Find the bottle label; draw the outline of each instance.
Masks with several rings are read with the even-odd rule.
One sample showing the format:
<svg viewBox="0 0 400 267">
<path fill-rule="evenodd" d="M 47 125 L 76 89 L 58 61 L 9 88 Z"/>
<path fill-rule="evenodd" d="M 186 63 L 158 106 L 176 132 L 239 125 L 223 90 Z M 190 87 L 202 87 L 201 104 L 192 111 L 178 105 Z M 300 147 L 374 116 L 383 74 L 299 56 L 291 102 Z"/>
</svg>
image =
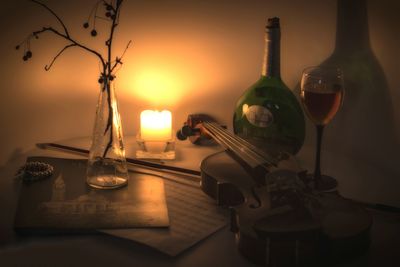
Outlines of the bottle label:
<svg viewBox="0 0 400 267">
<path fill-rule="evenodd" d="M 273 115 L 270 110 L 265 107 L 258 105 L 253 105 L 249 107 L 246 103 L 242 106 L 242 110 L 244 115 L 251 124 L 257 127 L 265 128 L 269 126 L 273 123 Z"/>
</svg>

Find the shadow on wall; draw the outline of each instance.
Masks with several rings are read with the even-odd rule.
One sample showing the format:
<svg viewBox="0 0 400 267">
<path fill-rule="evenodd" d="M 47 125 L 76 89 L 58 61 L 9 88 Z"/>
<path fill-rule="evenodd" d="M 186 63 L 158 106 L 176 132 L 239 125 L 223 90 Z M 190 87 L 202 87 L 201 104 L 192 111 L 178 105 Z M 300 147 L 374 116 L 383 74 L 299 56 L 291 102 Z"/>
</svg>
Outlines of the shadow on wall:
<svg viewBox="0 0 400 267">
<path fill-rule="evenodd" d="M 396 162 L 400 162 L 397 153 L 399 147 L 395 129 L 393 109 L 388 84 L 383 71 L 371 48 L 370 43 L 366 0 L 337 0 L 337 25 L 335 50 L 331 56 L 319 66 L 337 66 L 341 68 L 344 74 L 345 90 L 343 105 L 324 133 L 323 142 L 323 148 L 339 155 L 344 154 L 354 158 L 358 158 L 369 164 L 388 170 L 396 171 Z M 308 119 L 306 144 L 314 146 L 316 138 L 314 126 Z"/>
</svg>

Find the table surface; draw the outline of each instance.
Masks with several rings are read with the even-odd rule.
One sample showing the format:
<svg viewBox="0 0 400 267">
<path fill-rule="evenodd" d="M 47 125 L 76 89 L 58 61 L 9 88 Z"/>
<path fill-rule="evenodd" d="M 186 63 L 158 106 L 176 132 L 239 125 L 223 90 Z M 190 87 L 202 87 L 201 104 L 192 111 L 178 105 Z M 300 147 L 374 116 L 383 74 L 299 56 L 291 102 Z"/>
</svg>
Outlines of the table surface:
<svg viewBox="0 0 400 267">
<path fill-rule="evenodd" d="M 69 158 L 80 158 L 77 156 L 63 152 L 33 148 L 26 152 L 13 154 L 5 165 L 0 167 L 0 206 L 2 213 L 0 217 L 0 266 L 83 266 L 87 265 L 108 266 L 255 266 L 242 257 L 237 250 L 234 236 L 227 227 L 219 231 L 176 257 L 169 257 L 155 250 L 136 243 L 103 234 L 89 235 L 17 236 L 13 230 L 13 221 L 18 198 L 19 184 L 13 177 L 16 171 L 25 161 L 28 156 L 45 156 Z M 345 196 L 364 201 L 382 203 L 390 205 L 400 206 L 400 175 L 383 171 L 378 168 L 342 156 L 332 155 L 324 151 L 324 170 L 338 179 L 339 183 L 339 191 Z M 371 247 L 366 254 L 350 261 L 336 266 L 400 266 L 400 214 L 369 210 L 373 216 L 374 222 L 371 231 Z M 206 156 L 221 150 L 218 146 L 208 147 L 195 146 L 187 142 L 176 142 L 177 159 L 171 163 L 177 166 L 199 170 L 200 161 Z M 312 150 L 305 147 L 298 155 L 299 162 L 306 168 L 312 167 Z M 133 137 L 129 137 L 125 140 L 127 156 L 132 157 L 135 150 L 135 141 Z M 69 145 L 87 146 L 88 138 L 78 138 L 59 142 Z"/>
</svg>

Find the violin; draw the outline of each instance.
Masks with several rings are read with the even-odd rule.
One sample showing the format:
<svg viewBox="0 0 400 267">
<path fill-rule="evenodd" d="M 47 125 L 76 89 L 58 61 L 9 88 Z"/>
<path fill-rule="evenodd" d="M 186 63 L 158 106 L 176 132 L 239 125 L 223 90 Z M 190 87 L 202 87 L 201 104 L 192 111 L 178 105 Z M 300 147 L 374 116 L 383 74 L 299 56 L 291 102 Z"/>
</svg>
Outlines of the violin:
<svg viewBox="0 0 400 267">
<path fill-rule="evenodd" d="M 254 263 L 269 266 L 310 266 L 324 264 L 357 255 L 365 251 L 369 245 L 369 234 L 372 222 L 372 218 L 365 210 L 336 193 L 315 192 L 312 181 L 307 180 L 306 171 L 302 170 L 293 156 L 283 152 L 277 155 L 271 155 L 230 132 L 224 127 L 215 122 L 211 117 L 203 114 L 194 114 L 189 116 L 183 127 L 177 133 L 177 139 L 184 140 L 189 138 L 191 142 L 197 145 L 207 144 L 212 140 L 222 146 L 226 150 L 206 157 L 201 164 L 201 189 L 219 204 L 229 208 L 231 212 L 231 230 L 235 235 L 238 249 L 242 255 Z"/>
</svg>

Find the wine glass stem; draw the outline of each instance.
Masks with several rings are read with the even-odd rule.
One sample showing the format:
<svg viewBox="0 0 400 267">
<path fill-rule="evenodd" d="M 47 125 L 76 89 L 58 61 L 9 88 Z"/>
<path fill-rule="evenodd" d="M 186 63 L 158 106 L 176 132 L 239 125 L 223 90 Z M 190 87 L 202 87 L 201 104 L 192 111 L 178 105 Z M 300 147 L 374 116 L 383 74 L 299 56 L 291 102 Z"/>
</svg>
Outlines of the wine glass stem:
<svg viewBox="0 0 400 267">
<path fill-rule="evenodd" d="M 320 160 L 321 149 L 322 137 L 323 133 L 324 125 L 316 125 L 317 135 L 316 157 L 316 158 L 314 174 L 314 178 L 316 185 L 320 183 L 321 179 Z"/>
</svg>

